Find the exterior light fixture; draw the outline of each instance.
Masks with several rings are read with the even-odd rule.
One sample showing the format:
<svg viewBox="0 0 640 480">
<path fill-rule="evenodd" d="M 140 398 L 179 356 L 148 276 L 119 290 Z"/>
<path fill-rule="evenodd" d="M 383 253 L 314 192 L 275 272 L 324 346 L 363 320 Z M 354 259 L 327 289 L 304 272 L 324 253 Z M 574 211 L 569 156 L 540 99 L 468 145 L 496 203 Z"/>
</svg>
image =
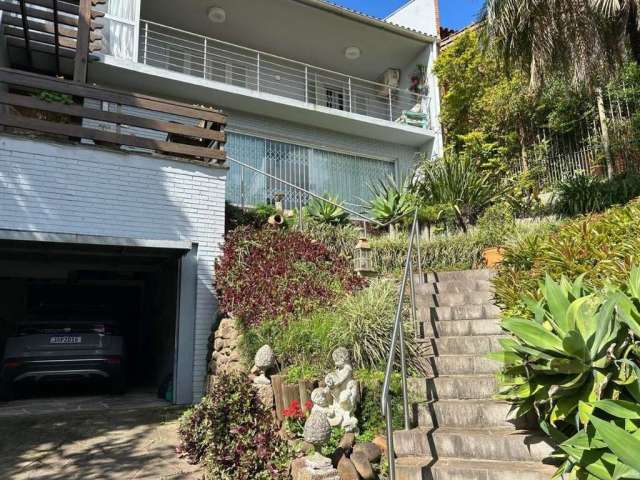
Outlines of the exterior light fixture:
<svg viewBox="0 0 640 480">
<path fill-rule="evenodd" d="M 349 60 L 357 60 L 361 55 L 361 51 L 359 47 L 353 46 L 349 46 L 351 47 L 346 48 L 344 53 L 346 58 Z"/>
<path fill-rule="evenodd" d="M 227 16 L 226 12 L 223 8 L 219 7 L 211 7 L 208 11 L 208 16 L 209 20 L 213 23 L 217 23 L 218 24 L 226 22 L 226 16 Z"/>
<path fill-rule="evenodd" d="M 356 246 L 354 252 L 354 270 L 361 276 L 370 276 L 375 273 L 372 266 L 371 251 L 371 247 L 367 239 L 361 236 Z"/>
</svg>

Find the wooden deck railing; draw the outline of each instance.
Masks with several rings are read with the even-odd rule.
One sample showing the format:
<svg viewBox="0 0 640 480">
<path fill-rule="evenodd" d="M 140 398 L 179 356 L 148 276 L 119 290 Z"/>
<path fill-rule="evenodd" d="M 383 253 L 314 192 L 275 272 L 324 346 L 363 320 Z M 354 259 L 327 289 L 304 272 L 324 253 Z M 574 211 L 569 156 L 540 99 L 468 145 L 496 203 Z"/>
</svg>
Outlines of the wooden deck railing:
<svg viewBox="0 0 640 480">
<path fill-rule="evenodd" d="M 215 109 L 187 104 L 145 95 L 135 94 L 9 69 L 0 69 L 0 126 L 59 136 L 71 140 L 88 139 L 100 144 L 106 144 L 117 147 L 125 146 L 143 149 L 156 153 L 169 154 L 206 163 L 226 161 L 224 152 L 226 116 Z M 131 107 L 128 114 L 101 107 L 115 105 Z M 90 108 L 86 105 L 98 101 L 101 108 Z M 158 119 L 170 117 L 171 121 Z"/>
</svg>

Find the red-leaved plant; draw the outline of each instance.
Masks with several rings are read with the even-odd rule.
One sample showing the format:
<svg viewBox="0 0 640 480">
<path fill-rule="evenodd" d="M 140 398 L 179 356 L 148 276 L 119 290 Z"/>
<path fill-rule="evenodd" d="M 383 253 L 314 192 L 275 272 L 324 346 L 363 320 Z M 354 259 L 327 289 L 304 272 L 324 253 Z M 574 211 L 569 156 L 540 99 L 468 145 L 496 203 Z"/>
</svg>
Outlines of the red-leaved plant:
<svg viewBox="0 0 640 480">
<path fill-rule="evenodd" d="M 216 286 L 222 310 L 239 318 L 247 325 L 257 325 L 266 320 L 282 318 L 285 322 L 289 317 L 308 312 L 322 305 L 327 305 L 341 292 L 350 292 L 363 286 L 365 281 L 354 273 L 348 261 L 329 252 L 326 246 L 299 232 L 270 228 L 258 230 L 242 226 L 227 235 L 221 260 L 216 264 Z"/>
</svg>

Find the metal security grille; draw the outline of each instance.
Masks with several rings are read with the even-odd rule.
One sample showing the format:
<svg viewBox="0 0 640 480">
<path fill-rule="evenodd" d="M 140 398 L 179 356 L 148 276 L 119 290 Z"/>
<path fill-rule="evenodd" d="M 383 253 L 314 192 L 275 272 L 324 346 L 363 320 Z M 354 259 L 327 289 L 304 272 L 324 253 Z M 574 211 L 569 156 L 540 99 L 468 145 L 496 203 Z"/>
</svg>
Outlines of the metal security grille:
<svg viewBox="0 0 640 480">
<path fill-rule="evenodd" d="M 317 194 L 330 194 L 352 207 L 361 207 L 371 196 L 369 186 L 389 176 L 395 176 L 395 162 L 379 160 L 322 150 L 245 135 L 228 133 L 226 148 L 228 155 L 237 160 L 280 179 Z M 241 206 L 250 206 L 262 203 L 272 203 L 279 194 L 283 195 L 284 206 L 288 208 L 296 208 L 300 203 L 305 204 L 309 201 L 308 195 L 277 180 L 265 176 L 235 163 L 231 161 L 227 184 L 227 199 L 230 203 Z"/>
</svg>

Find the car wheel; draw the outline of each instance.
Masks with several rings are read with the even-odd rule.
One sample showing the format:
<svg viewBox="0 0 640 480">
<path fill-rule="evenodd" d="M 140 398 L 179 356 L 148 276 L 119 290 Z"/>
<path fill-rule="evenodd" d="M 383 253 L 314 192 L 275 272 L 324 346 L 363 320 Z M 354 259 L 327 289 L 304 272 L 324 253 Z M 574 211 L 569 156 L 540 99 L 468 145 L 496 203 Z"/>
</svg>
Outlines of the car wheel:
<svg viewBox="0 0 640 480">
<path fill-rule="evenodd" d="M 6 402 L 14 399 L 14 391 L 13 386 L 11 383 L 2 381 L 1 383 L 0 381 L 0 401 L 2 402 Z"/>
</svg>

